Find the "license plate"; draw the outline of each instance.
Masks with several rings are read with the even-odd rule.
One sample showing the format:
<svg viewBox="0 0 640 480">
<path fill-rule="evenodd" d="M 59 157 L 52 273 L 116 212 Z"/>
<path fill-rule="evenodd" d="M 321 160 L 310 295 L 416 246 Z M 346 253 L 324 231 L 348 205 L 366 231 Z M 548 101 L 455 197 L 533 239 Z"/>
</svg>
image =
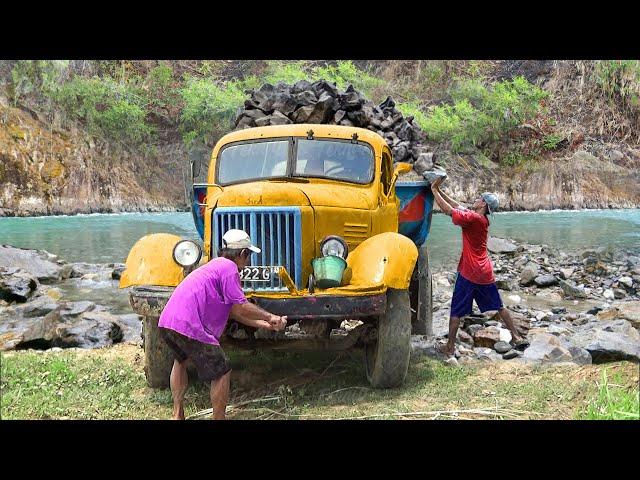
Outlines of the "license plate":
<svg viewBox="0 0 640 480">
<path fill-rule="evenodd" d="M 280 267 L 275 266 L 247 266 L 240 271 L 240 277 L 241 281 L 250 282 L 269 282 L 273 275 L 277 275 Z"/>
</svg>

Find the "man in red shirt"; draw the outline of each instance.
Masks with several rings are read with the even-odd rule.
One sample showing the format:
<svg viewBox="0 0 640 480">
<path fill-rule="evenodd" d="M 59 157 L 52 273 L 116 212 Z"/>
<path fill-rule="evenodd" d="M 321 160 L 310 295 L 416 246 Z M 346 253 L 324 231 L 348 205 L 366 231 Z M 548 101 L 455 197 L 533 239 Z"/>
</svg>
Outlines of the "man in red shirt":
<svg viewBox="0 0 640 480">
<path fill-rule="evenodd" d="M 490 193 L 483 193 L 472 205 L 471 209 L 467 209 L 440 192 L 439 186 L 444 178 L 440 177 L 433 181 L 431 187 L 436 201 L 443 213 L 451 216 L 454 224 L 462 227 L 463 247 L 458 266 L 458 272 L 451 305 L 449 331 L 447 344 L 443 347 L 442 352 L 450 356 L 454 354 L 455 341 L 461 317 L 468 315 L 472 312 L 472 306 L 474 299 L 481 312 L 492 310 L 497 310 L 500 317 L 511 333 L 515 344 L 520 345 L 525 342 L 517 332 L 509 312 L 504 307 L 496 285 L 492 264 L 487 252 L 487 244 L 489 224 L 488 215 L 498 208 L 498 200 L 496 196 Z"/>
</svg>

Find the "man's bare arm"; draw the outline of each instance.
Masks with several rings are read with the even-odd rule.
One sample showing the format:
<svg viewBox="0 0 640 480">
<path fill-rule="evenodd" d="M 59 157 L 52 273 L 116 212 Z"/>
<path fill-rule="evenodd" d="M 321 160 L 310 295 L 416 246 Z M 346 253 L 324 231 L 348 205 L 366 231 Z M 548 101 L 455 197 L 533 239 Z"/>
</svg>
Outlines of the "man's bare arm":
<svg viewBox="0 0 640 480">
<path fill-rule="evenodd" d="M 449 205 L 453 207 L 453 208 L 466 209 L 466 207 L 460 203 L 456 201 L 450 197 L 443 191 L 438 188 L 440 193 L 444 200 L 449 203 Z"/>
<path fill-rule="evenodd" d="M 453 209 L 453 207 L 446 202 L 442 196 L 439 190 L 439 186 L 442 181 L 442 178 L 438 178 L 431 183 L 431 189 L 434 195 L 435 200 L 439 207 L 445 214 L 450 215 Z"/>
<path fill-rule="evenodd" d="M 231 309 L 231 316 L 239 322 L 252 327 L 262 328 L 283 327 L 278 329 L 282 329 L 286 323 L 286 317 L 282 317 L 272 314 L 252 303 L 247 302 L 242 304 L 234 304 Z"/>
</svg>

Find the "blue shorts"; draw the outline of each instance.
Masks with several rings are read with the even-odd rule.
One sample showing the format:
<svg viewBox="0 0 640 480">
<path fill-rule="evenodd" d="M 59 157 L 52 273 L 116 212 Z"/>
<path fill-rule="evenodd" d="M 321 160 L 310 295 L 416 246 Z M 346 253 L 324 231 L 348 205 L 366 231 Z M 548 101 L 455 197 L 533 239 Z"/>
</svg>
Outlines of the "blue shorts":
<svg viewBox="0 0 640 480">
<path fill-rule="evenodd" d="M 460 318 L 471 313 L 472 309 L 473 300 L 475 300 L 481 312 L 492 310 L 498 310 L 504 307 L 495 282 L 487 285 L 476 284 L 468 280 L 458 273 L 452 298 L 450 317 L 456 317 Z"/>
</svg>

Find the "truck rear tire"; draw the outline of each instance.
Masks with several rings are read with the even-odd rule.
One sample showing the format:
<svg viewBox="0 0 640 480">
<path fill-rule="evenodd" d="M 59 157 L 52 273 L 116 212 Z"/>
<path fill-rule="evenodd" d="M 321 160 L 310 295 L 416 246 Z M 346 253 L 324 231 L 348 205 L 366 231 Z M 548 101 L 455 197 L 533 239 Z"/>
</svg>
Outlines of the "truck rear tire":
<svg viewBox="0 0 640 480">
<path fill-rule="evenodd" d="M 160 335 L 160 330 L 158 326 L 159 317 L 151 316 L 143 316 L 143 345 L 145 360 L 144 370 L 148 385 L 153 388 L 169 388 L 171 370 L 173 365 L 173 355 L 169 347 Z"/>
<path fill-rule="evenodd" d="M 411 288 L 416 290 L 411 292 L 412 306 L 416 311 L 412 318 L 412 334 L 432 336 L 433 332 L 432 326 L 433 308 L 432 275 L 430 269 L 427 249 L 423 246 L 418 248 L 419 254 L 415 267 L 417 276 L 413 282 L 412 280 Z"/>
<path fill-rule="evenodd" d="M 377 327 L 377 339 L 365 345 L 365 367 L 367 378 L 373 388 L 394 388 L 402 385 L 406 377 L 410 358 L 411 340 L 411 311 L 408 290 L 387 289 L 387 304 L 385 313 L 380 316 Z"/>
</svg>

